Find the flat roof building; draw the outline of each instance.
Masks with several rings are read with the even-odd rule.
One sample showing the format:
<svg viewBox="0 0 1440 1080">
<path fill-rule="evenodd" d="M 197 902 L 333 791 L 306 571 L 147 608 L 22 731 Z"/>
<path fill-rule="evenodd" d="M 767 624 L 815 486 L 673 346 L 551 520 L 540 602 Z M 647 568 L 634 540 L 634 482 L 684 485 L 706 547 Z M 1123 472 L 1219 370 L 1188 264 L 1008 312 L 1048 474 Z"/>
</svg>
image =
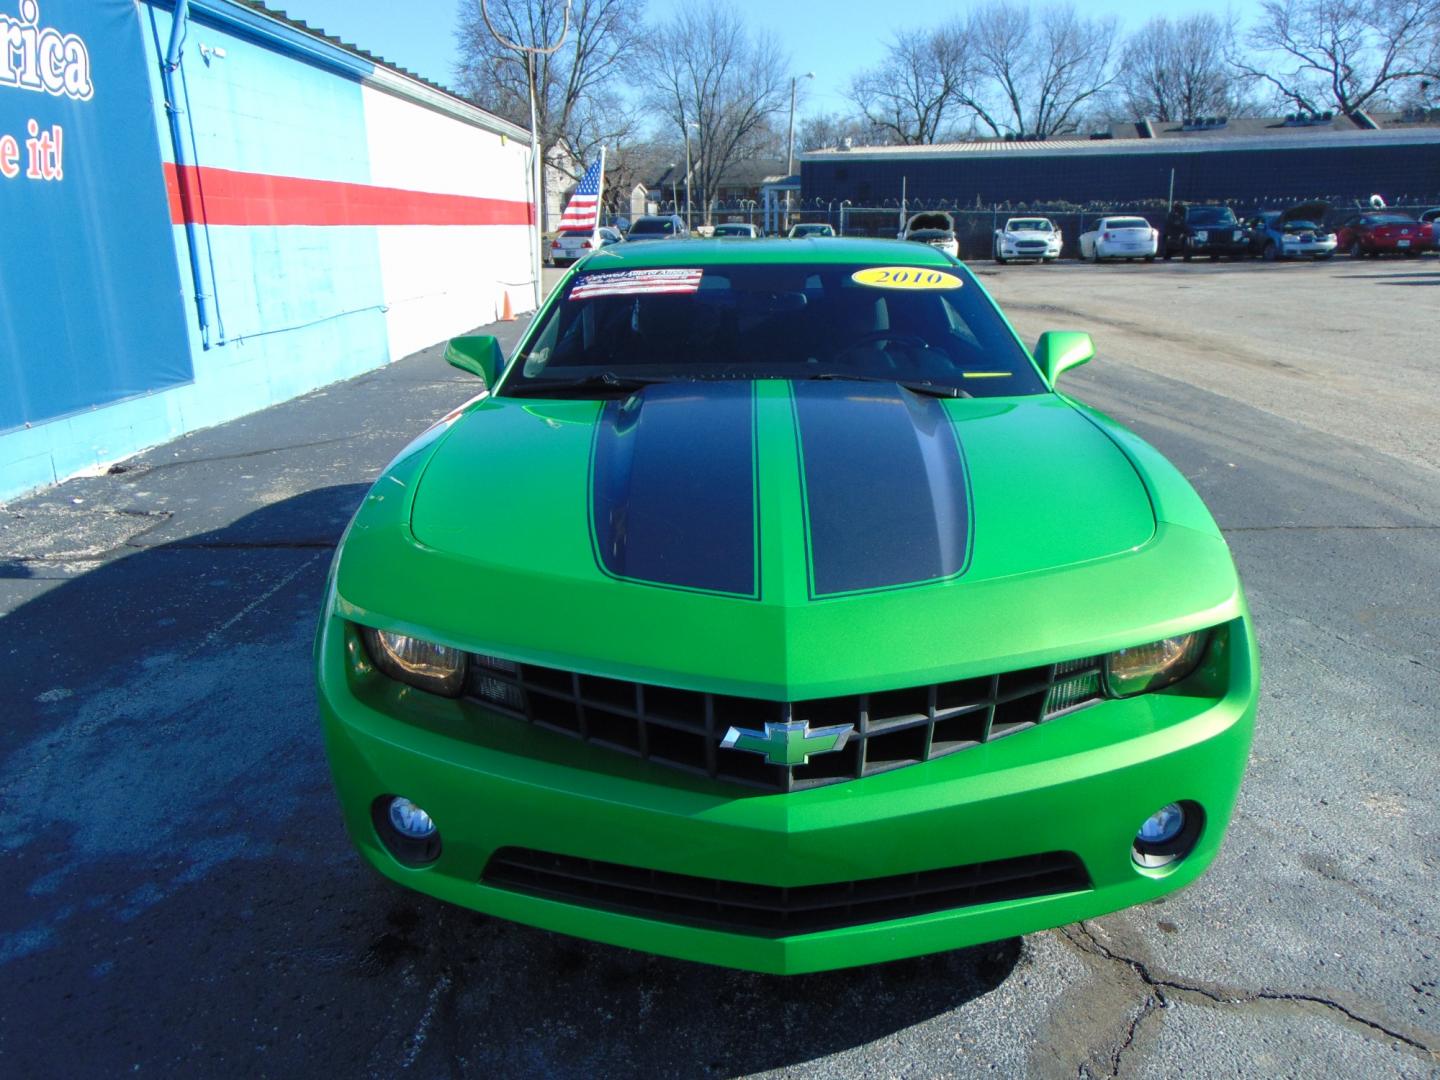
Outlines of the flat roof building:
<svg viewBox="0 0 1440 1080">
<path fill-rule="evenodd" d="M 813 207 L 846 201 L 856 207 L 897 206 L 903 192 L 909 206 L 968 208 L 1023 204 L 1066 203 L 1081 206 L 1123 205 L 1168 198 L 1173 170 L 1174 196 L 1179 201 L 1222 201 L 1244 208 L 1317 198 L 1347 202 L 1380 193 L 1391 203 L 1440 201 L 1440 111 L 1277 118 L 1207 118 L 1181 123 L 1142 122 L 1111 125 L 1090 135 L 1031 140 L 992 139 L 918 146 L 837 147 L 801 155 L 802 200 Z"/>
</svg>

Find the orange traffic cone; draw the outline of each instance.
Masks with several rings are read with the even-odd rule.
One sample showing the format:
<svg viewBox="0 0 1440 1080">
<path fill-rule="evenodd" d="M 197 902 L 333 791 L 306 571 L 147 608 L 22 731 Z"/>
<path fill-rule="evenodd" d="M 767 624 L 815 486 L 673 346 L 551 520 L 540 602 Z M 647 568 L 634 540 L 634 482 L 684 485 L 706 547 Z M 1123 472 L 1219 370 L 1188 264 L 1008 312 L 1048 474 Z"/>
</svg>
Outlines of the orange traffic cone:
<svg viewBox="0 0 1440 1080">
<path fill-rule="evenodd" d="M 501 321 L 514 321 L 515 317 L 512 305 L 508 290 L 504 294 L 504 299 L 501 317 Z"/>
</svg>

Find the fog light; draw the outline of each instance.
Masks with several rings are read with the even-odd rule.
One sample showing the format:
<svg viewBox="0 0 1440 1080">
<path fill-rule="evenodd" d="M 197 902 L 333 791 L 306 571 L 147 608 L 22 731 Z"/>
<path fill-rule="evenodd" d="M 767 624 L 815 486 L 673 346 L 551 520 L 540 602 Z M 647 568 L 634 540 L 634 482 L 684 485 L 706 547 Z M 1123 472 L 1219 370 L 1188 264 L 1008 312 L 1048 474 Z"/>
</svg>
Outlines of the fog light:
<svg viewBox="0 0 1440 1080">
<path fill-rule="evenodd" d="M 419 867 L 434 862 L 441 854 L 441 836 L 430 814 L 412 801 L 401 796 L 383 795 L 372 802 L 371 815 L 376 834 L 385 848 L 398 862 L 411 867 Z"/>
<path fill-rule="evenodd" d="M 1170 841 L 1180 833 L 1184 825 L 1184 812 L 1179 804 L 1172 803 L 1160 809 L 1143 823 L 1137 835 L 1140 840 L 1150 844 L 1160 844 Z M 392 817 L 395 812 L 392 806 Z"/>
<path fill-rule="evenodd" d="M 395 830 L 407 839 L 424 840 L 436 832 L 435 824 L 428 813 L 411 801 L 402 797 L 396 797 L 390 801 L 389 812 L 389 819 Z"/>
<path fill-rule="evenodd" d="M 1155 812 L 1142 823 L 1133 841 L 1132 858 L 1137 866 L 1148 869 L 1163 868 L 1179 862 L 1193 849 L 1200 835 L 1204 816 L 1198 804 L 1191 802 L 1178 802 L 1165 805 Z"/>
</svg>

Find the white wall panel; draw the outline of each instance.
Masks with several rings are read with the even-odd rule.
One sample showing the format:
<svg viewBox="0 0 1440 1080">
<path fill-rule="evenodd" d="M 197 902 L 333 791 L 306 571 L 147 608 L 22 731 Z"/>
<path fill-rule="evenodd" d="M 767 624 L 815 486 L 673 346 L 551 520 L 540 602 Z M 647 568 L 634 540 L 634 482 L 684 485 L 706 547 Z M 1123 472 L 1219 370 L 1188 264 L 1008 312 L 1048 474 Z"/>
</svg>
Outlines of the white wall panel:
<svg viewBox="0 0 1440 1080">
<path fill-rule="evenodd" d="M 494 133 L 367 85 L 362 88 L 371 158 L 369 182 L 381 186 L 526 202 L 529 188 L 527 175 L 528 145 Z"/>
<path fill-rule="evenodd" d="M 507 291 L 515 313 L 534 309 L 530 249 L 530 228 L 524 224 L 379 226 L 380 270 L 387 307 L 386 320 L 390 354 L 393 360 L 500 317 Z M 367 136 L 370 150 L 370 183 L 383 187 L 507 201 L 511 215 L 523 214 L 529 200 L 527 145 L 367 85 L 364 94 Z"/>
<path fill-rule="evenodd" d="M 527 229 L 509 226 L 385 226 L 378 229 L 381 272 L 388 305 L 386 316 L 390 355 L 395 360 L 454 335 L 495 320 L 501 317 L 506 289 L 516 314 L 534 308 Z"/>
</svg>

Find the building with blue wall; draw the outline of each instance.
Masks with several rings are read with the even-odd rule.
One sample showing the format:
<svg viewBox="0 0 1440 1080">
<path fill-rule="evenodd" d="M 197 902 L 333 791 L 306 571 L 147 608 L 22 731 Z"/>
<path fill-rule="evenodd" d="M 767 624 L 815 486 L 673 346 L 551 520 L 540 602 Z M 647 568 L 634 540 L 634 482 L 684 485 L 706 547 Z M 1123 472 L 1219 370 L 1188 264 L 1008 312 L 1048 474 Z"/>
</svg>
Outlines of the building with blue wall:
<svg viewBox="0 0 1440 1080">
<path fill-rule="evenodd" d="M 238 0 L 0 0 L 0 37 L 22 45 L 0 54 L 0 500 L 94 469 L 186 432 L 221 422 L 378 366 L 497 317 L 507 301 L 518 312 L 534 306 L 528 133 L 415 78 Z"/>
<path fill-rule="evenodd" d="M 1174 195 L 1179 201 L 1223 201 L 1245 210 L 1319 198 L 1342 203 L 1380 193 L 1392 202 L 1440 198 L 1440 114 L 1417 116 L 1333 117 L 1314 123 L 1282 118 L 1219 119 L 1202 124 L 1122 124 L 1091 137 L 1071 136 L 1035 141 L 982 140 L 934 145 L 831 148 L 801 155 L 802 202 L 807 208 L 845 202 L 857 207 L 898 206 L 903 197 L 910 207 L 963 209 L 1007 205 L 1061 204 L 1123 207 Z"/>
</svg>

